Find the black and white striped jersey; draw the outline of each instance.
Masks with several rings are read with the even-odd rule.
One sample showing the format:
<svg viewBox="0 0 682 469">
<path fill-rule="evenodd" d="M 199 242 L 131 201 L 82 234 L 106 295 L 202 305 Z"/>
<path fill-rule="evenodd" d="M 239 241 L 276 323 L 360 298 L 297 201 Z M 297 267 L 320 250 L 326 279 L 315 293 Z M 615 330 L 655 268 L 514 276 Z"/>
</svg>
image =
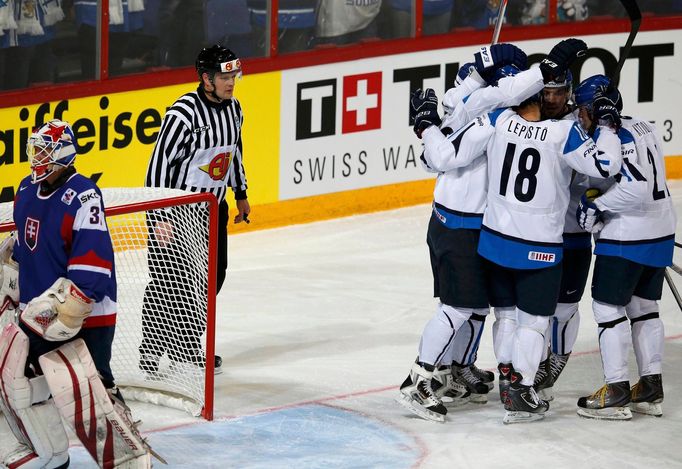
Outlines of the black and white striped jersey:
<svg viewBox="0 0 682 469">
<path fill-rule="evenodd" d="M 166 112 L 148 167 L 145 182 L 146 187 L 163 187 L 187 190 L 194 192 L 212 192 L 220 202 L 224 200 L 228 187 L 234 189 L 236 199 L 245 199 L 247 186 L 242 157 L 241 131 L 243 116 L 240 104 L 236 98 L 217 103 L 208 100 L 199 87 L 197 90 L 181 96 Z"/>
</svg>

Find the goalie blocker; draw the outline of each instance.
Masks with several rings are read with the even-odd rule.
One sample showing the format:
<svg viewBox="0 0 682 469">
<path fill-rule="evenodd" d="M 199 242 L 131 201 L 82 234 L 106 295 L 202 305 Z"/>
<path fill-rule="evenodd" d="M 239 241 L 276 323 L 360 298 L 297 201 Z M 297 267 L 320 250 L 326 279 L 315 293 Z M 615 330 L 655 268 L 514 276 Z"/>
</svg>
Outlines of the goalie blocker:
<svg viewBox="0 0 682 469">
<path fill-rule="evenodd" d="M 20 445 L 2 461 L 7 467 L 27 469 L 38 468 L 59 468 L 68 466 L 68 440 L 59 415 L 70 427 L 100 467 L 151 468 L 151 449 L 140 435 L 126 406 L 107 391 L 99 377 L 91 356 L 83 340 L 79 339 L 64 344 L 39 358 L 44 375 L 29 379 L 24 374 L 29 345 L 28 338 L 18 326 L 9 324 L 0 337 L 0 406 Z"/>
</svg>

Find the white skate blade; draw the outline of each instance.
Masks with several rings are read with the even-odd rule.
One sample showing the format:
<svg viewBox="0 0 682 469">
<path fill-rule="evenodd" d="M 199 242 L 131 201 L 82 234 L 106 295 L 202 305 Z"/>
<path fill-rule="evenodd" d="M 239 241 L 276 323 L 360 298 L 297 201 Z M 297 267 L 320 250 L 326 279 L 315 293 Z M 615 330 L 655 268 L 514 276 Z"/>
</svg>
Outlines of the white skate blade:
<svg viewBox="0 0 682 469">
<path fill-rule="evenodd" d="M 549 402 L 554 400 L 553 388 L 552 387 L 548 387 L 537 392 L 538 396 L 542 399 Z"/>
<path fill-rule="evenodd" d="M 601 409 L 587 409 L 578 407 L 577 414 L 582 417 L 586 418 L 602 420 L 632 420 L 632 414 L 629 407 L 609 407 Z"/>
<path fill-rule="evenodd" d="M 630 407 L 631 411 L 638 413 L 660 417 L 662 416 L 662 407 L 660 402 L 648 403 L 650 402 L 643 402 L 635 403 L 631 402 Z"/>
<path fill-rule="evenodd" d="M 488 402 L 487 394 L 478 394 L 472 393 L 469 398 L 469 402 L 480 405 L 485 404 Z"/>
<path fill-rule="evenodd" d="M 445 416 L 434 412 L 429 410 L 422 406 L 420 404 L 401 392 L 400 392 L 398 397 L 394 398 L 398 403 L 418 416 L 426 420 L 438 422 L 443 423 L 445 422 Z"/>
<path fill-rule="evenodd" d="M 545 413 L 534 413 L 522 411 L 511 411 L 507 410 L 505 415 L 503 419 L 503 423 L 506 424 L 525 423 L 543 419 L 545 417 Z"/>
<path fill-rule="evenodd" d="M 464 397 L 454 398 L 446 396 L 442 396 L 441 400 L 443 404 L 446 408 L 455 408 L 463 406 L 470 402 L 470 397 Z"/>
</svg>

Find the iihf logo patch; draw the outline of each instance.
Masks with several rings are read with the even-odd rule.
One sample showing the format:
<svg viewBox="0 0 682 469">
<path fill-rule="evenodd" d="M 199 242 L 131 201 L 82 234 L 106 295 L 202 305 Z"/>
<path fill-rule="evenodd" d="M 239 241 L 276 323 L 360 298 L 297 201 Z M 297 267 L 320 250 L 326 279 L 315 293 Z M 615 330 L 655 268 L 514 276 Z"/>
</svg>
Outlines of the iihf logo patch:
<svg viewBox="0 0 682 469">
<path fill-rule="evenodd" d="M 528 259 L 534 261 L 552 263 L 555 261 L 556 257 L 555 253 L 542 252 L 538 252 L 532 251 L 528 253 Z"/>
<path fill-rule="evenodd" d="M 26 221 L 24 235 L 24 239 L 26 244 L 32 252 L 37 247 L 38 240 L 40 221 L 28 217 Z"/>
<path fill-rule="evenodd" d="M 74 198 L 77 194 L 73 189 L 70 188 L 66 190 L 61 199 L 61 201 L 67 205 L 71 205 L 72 202 Z"/>
</svg>

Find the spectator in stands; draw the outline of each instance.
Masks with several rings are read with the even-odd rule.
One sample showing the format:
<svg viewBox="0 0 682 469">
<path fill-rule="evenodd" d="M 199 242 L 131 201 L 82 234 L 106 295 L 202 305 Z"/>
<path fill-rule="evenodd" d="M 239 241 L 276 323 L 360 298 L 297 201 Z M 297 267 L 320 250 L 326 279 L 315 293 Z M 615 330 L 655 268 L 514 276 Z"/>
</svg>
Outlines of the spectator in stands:
<svg viewBox="0 0 682 469">
<path fill-rule="evenodd" d="M 55 24 L 64 18 L 64 13 L 60 5 L 55 2 L 40 2 L 29 5 L 24 4 L 24 0 L 11 0 L 0 3 L 0 62 L 0 90 L 20 89 L 28 86 L 33 83 L 54 82 L 56 71 L 56 60 L 48 43 L 53 40 L 55 33 Z M 46 43 L 47 47 L 39 47 Z"/>
<path fill-rule="evenodd" d="M 201 49 L 205 44 L 205 33 L 204 20 L 205 4 L 204 0 L 162 0 L 158 7 L 160 65 L 174 67 L 189 66 L 193 64 L 196 57 L 196 51 Z"/>
<path fill-rule="evenodd" d="M 278 53 L 285 53 L 294 52 L 308 49 L 311 45 L 316 21 L 316 8 L 317 0 L 280 0 L 278 15 Z M 254 55 L 261 56 L 267 55 L 265 48 L 268 31 L 266 30 L 267 0 L 246 0 L 250 14 L 250 21 L 253 32 Z"/>
<path fill-rule="evenodd" d="M 499 6 L 499 0 L 456 0 L 452 12 L 451 26 L 457 28 L 468 28 L 483 29 L 494 26 L 497 17 Z"/>
<path fill-rule="evenodd" d="M 249 57 L 255 54 L 248 6 L 246 0 L 206 0 L 206 28 L 207 32 L 206 43 L 211 44 L 228 44 L 235 54 L 241 57 Z M 311 31 L 307 33 L 309 39 Z"/>
<path fill-rule="evenodd" d="M 443 34 L 449 32 L 454 0 L 424 0 L 423 7 L 423 35 Z M 390 10 L 392 37 L 395 38 L 411 36 L 413 16 L 411 0 L 389 0 Z"/>
<path fill-rule="evenodd" d="M 557 9 L 558 20 L 561 22 L 582 21 L 588 18 L 588 11 L 587 0 L 562 0 L 558 2 Z"/>
<path fill-rule="evenodd" d="M 144 5 L 143 0 L 109 0 L 109 72 L 111 76 L 120 75 L 123 71 L 123 59 L 126 55 L 129 42 L 129 32 L 140 29 L 143 25 L 143 17 Z M 82 79 L 95 79 L 97 44 L 96 38 L 97 14 L 97 3 L 90 0 L 74 0 L 75 17 L 78 30 L 78 41 L 80 52 Z M 171 3 L 171 0 L 167 0 L 162 4 Z"/>
<path fill-rule="evenodd" d="M 377 18 L 381 9 L 381 0 L 366 0 L 362 2 L 335 0 L 320 0 L 316 31 L 316 44 L 329 44 L 342 45 L 356 43 L 360 40 L 379 36 L 379 31 Z"/>
</svg>

